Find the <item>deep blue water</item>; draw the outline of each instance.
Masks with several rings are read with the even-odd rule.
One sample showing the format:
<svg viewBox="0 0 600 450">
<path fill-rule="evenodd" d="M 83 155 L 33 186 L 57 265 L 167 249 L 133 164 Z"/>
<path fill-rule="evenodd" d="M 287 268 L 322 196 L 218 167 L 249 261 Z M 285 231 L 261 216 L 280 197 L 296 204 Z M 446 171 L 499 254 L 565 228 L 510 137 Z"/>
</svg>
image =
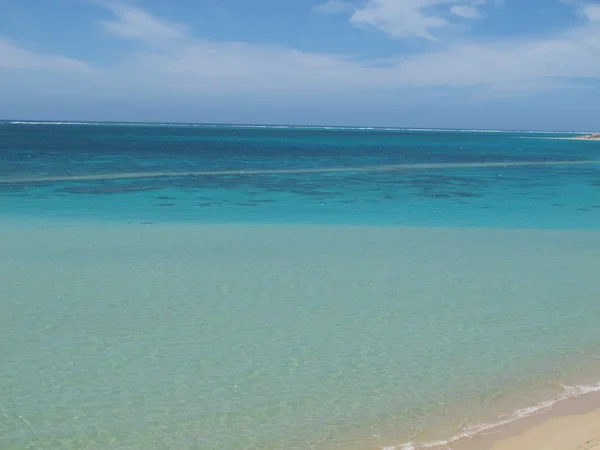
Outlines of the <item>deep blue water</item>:
<svg viewBox="0 0 600 450">
<path fill-rule="evenodd" d="M 588 229 L 600 227 L 600 163 L 600 143 L 551 139 L 565 135 L 507 132 L 427 131 L 362 129 L 284 128 L 224 126 L 182 126 L 99 124 L 30 124 L 2 122 L 0 129 L 0 213 L 13 216 L 49 216 L 136 221 L 186 221 L 203 222 L 375 224 L 386 225 L 570 228 Z M 125 174 L 171 172 L 170 176 L 131 177 Z M 415 164 L 414 168 L 398 170 L 377 170 L 383 166 Z M 486 163 L 530 163 L 532 165 L 484 167 Z M 173 176 L 172 172 L 217 172 L 212 174 Z M 104 174 L 111 176 L 104 179 L 69 179 Z M 588 163 L 576 165 L 560 165 L 563 161 Z M 222 171 L 254 171 L 259 173 L 241 174 Z M 325 171 L 321 169 L 343 169 L 347 171 Z M 435 168 L 437 164 L 454 166 Z M 306 172 L 284 173 L 300 169 Z M 478 167 L 461 167 L 472 163 Z"/>
</svg>

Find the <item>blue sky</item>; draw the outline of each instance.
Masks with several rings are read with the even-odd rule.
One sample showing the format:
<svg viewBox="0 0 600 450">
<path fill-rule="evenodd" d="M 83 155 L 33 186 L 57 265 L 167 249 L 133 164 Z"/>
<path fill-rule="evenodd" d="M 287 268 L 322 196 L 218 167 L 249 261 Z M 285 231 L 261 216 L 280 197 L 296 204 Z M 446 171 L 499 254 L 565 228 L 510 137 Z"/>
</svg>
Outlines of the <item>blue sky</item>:
<svg viewBox="0 0 600 450">
<path fill-rule="evenodd" d="M 11 119 L 273 123 L 477 128 L 600 130 L 600 1 L 560 0 L 126 0 L 0 0 L 0 118 Z"/>
</svg>

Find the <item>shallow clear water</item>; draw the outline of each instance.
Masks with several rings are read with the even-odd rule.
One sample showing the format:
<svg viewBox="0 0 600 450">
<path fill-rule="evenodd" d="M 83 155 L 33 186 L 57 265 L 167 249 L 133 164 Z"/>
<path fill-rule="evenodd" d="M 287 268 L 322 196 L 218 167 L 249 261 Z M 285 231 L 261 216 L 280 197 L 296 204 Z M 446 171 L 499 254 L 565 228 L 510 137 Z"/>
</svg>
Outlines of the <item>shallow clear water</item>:
<svg viewBox="0 0 600 450">
<path fill-rule="evenodd" d="M 594 379 L 599 332 L 600 191 L 597 143 L 525 138 L 520 134 L 434 132 L 126 126 L 0 124 L 0 215 L 0 299 L 3 313 L 0 317 L 0 447 L 12 449 L 181 449 L 374 448 L 447 438 L 473 426 L 562 392 L 558 384 L 579 376 Z M 241 169 L 279 172 L 134 178 L 126 174 L 145 172 L 215 172 Z M 355 168 L 347 171 L 289 173 L 292 169 Z M 491 161 L 534 164 L 508 167 L 483 166 Z M 430 167 L 422 164 L 467 164 L 479 167 Z M 76 177 L 117 174 L 123 178 L 76 179 Z M 414 164 L 418 166 L 382 169 L 391 164 Z"/>
</svg>

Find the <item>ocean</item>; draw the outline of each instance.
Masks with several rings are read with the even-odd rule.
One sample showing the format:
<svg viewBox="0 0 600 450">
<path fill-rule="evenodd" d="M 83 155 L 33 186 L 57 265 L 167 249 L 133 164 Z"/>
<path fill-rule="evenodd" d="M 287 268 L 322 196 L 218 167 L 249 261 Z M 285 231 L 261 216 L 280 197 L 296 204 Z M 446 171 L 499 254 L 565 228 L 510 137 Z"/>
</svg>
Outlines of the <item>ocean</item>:
<svg viewBox="0 0 600 450">
<path fill-rule="evenodd" d="M 600 142 L 564 140 L 566 133 L 170 124 L 0 122 L 0 449 L 373 449 L 450 448 L 468 437 L 541 410 L 559 400 L 599 390 L 600 289 Z"/>
</svg>

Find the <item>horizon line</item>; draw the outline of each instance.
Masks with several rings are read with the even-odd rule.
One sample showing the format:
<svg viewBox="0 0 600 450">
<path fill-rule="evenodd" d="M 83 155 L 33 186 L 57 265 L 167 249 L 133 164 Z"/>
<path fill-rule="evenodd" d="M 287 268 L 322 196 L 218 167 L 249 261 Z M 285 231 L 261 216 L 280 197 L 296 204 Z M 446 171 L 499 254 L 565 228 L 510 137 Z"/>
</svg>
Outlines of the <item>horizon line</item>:
<svg viewBox="0 0 600 450">
<path fill-rule="evenodd" d="M 141 121 L 119 121 L 97 120 L 47 120 L 25 119 L 0 119 L 0 124 L 47 125 L 126 125 L 183 126 L 212 127 L 269 128 L 291 129 L 296 128 L 331 129 L 344 129 L 384 131 L 441 131 L 507 133 L 582 134 L 589 134 L 598 133 L 595 131 L 580 131 L 546 130 L 512 129 L 476 128 L 419 127 L 383 126 L 357 125 L 321 125 L 299 124 L 278 124 L 256 123 L 203 122 L 197 122 Z"/>
</svg>

